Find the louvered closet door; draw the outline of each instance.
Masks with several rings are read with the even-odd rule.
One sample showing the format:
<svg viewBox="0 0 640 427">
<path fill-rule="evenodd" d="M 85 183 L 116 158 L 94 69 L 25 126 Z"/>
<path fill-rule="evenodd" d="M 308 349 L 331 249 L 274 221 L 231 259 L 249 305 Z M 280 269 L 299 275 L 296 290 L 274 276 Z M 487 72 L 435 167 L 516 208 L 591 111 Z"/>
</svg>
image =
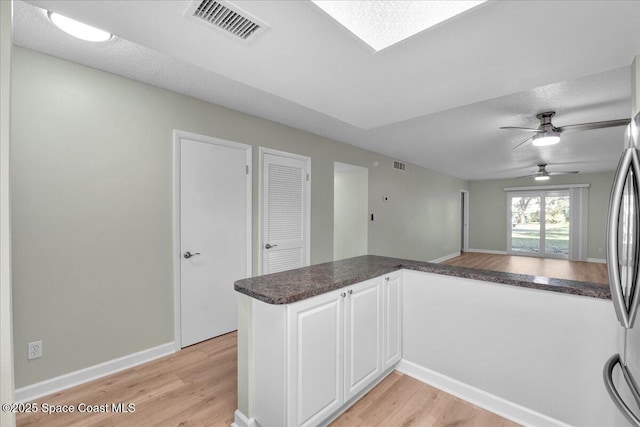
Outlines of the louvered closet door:
<svg viewBox="0 0 640 427">
<path fill-rule="evenodd" d="M 263 232 L 262 245 L 262 273 L 266 274 L 298 268 L 308 265 L 308 221 L 309 217 L 308 208 L 308 159 L 293 157 L 286 157 L 286 153 L 279 154 L 263 153 L 263 209 L 262 228 Z"/>
</svg>

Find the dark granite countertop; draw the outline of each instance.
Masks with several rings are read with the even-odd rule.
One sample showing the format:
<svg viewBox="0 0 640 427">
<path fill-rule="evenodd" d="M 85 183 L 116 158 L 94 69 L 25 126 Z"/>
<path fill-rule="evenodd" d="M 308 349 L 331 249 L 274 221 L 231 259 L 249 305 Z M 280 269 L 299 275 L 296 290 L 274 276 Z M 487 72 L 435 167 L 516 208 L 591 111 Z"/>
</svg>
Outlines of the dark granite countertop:
<svg viewBox="0 0 640 427">
<path fill-rule="evenodd" d="M 609 285 L 544 277 L 468 268 L 370 255 L 366 255 L 292 270 L 235 281 L 234 287 L 236 291 L 270 304 L 286 304 L 302 300 L 356 283 L 401 269 L 405 269 L 465 278 L 516 286 L 604 299 L 611 299 Z"/>
</svg>

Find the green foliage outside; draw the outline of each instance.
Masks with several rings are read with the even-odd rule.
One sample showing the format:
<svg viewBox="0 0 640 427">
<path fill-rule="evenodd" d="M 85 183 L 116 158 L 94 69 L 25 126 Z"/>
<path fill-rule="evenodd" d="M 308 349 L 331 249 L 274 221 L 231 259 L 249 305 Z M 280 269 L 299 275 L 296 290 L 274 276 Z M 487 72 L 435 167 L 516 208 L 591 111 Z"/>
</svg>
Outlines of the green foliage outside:
<svg viewBox="0 0 640 427">
<path fill-rule="evenodd" d="M 520 224 L 535 223 L 540 221 L 540 201 L 539 197 L 512 197 L 512 219 L 514 224 Z M 569 222 L 570 205 L 569 196 L 564 196 L 560 197 L 556 196 L 550 196 L 545 199 L 546 214 L 545 217 L 547 224 L 560 224 Z"/>
<path fill-rule="evenodd" d="M 540 223 L 528 223 L 526 224 L 517 224 L 512 230 L 512 249 L 515 251 L 530 252 L 539 252 L 540 227 Z M 545 248 L 547 253 L 568 255 L 569 237 L 569 223 L 565 222 L 558 224 L 547 224 Z"/>
</svg>

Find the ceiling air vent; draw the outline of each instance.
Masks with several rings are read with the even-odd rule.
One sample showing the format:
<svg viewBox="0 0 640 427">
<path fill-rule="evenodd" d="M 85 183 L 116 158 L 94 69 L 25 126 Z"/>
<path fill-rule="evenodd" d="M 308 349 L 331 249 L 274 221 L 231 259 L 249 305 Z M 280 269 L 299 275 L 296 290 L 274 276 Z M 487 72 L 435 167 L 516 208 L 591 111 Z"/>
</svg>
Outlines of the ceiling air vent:
<svg viewBox="0 0 640 427">
<path fill-rule="evenodd" d="M 399 170 L 404 172 L 406 169 L 406 164 L 402 162 L 394 160 L 393 165 L 394 169 Z"/>
<path fill-rule="evenodd" d="M 198 21 L 206 24 L 236 39 L 248 44 L 260 34 L 269 28 L 267 24 L 259 20 L 230 2 L 222 0 L 194 0 L 184 15 L 194 18 Z"/>
</svg>

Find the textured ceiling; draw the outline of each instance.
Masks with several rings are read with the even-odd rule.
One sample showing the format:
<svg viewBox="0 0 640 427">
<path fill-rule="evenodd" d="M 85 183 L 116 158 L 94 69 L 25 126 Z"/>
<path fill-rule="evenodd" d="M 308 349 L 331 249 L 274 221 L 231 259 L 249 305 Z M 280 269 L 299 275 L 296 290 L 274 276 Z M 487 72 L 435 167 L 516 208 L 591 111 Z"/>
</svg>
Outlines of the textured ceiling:
<svg viewBox="0 0 640 427">
<path fill-rule="evenodd" d="M 622 143 L 623 127 L 565 134 L 560 145 L 540 149 L 528 145 L 514 151 L 510 149 L 529 135 L 496 129 L 500 126 L 537 126 L 536 112 L 556 110 L 555 126 L 628 117 L 630 113 L 630 61 L 640 50 L 640 2 L 494 2 L 374 55 L 310 2 L 241 1 L 236 3 L 268 23 L 272 27 L 250 45 L 240 44 L 182 16 L 190 1 L 141 2 L 137 1 L 32 2 L 111 31 L 118 36 L 112 43 L 91 44 L 74 39 L 54 28 L 39 9 L 17 0 L 15 7 L 15 44 L 236 109 L 466 179 L 486 179 L 519 176 L 534 170 L 539 161 L 588 172 L 614 169 Z M 555 26 L 539 20 L 540 5 L 553 6 Z M 545 33 L 546 46 L 540 40 L 541 28 Z"/>
</svg>

